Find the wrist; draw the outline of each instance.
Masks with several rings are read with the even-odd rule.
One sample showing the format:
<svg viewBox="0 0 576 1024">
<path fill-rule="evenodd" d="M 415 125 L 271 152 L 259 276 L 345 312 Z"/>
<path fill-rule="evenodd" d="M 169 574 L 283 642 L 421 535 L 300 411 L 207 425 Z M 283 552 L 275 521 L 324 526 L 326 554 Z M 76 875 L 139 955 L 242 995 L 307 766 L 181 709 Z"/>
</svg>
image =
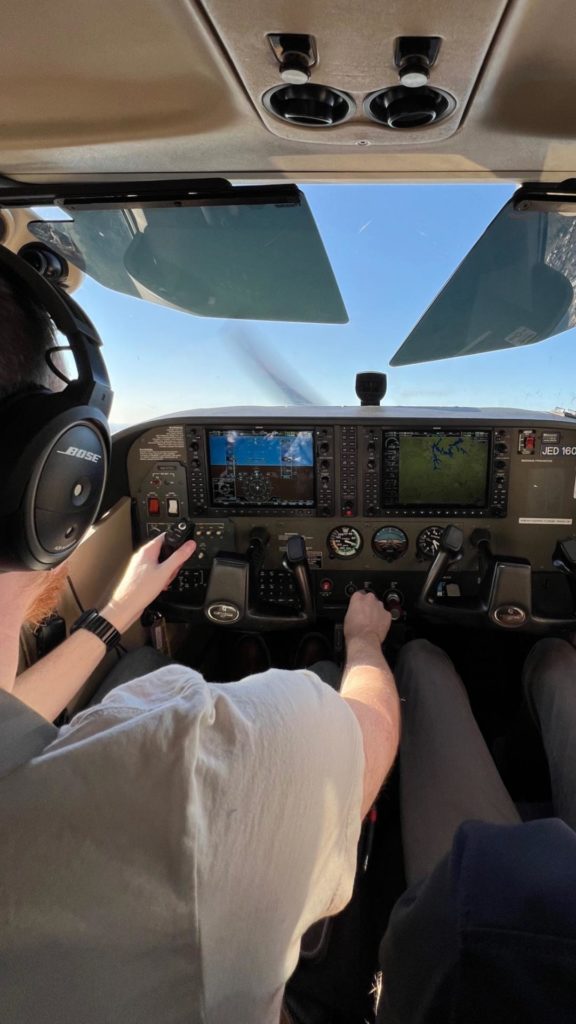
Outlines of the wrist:
<svg viewBox="0 0 576 1024">
<path fill-rule="evenodd" d="M 95 608 L 85 610 L 78 619 L 71 626 L 70 632 L 71 636 L 79 631 L 85 631 L 95 636 L 109 650 L 116 648 L 120 642 L 121 638 L 121 634 L 111 622 L 107 619 Z"/>
<path fill-rule="evenodd" d="M 381 648 L 382 642 L 378 633 L 374 631 L 370 631 L 366 630 L 349 636 L 345 636 L 346 644 L 348 649 L 358 646 L 376 651 L 381 654 Z"/>
<path fill-rule="evenodd" d="M 122 605 L 111 600 L 100 611 L 100 615 L 108 621 L 117 629 L 120 634 L 125 633 L 135 620 L 135 617 L 128 614 L 127 609 L 122 607 Z"/>
</svg>

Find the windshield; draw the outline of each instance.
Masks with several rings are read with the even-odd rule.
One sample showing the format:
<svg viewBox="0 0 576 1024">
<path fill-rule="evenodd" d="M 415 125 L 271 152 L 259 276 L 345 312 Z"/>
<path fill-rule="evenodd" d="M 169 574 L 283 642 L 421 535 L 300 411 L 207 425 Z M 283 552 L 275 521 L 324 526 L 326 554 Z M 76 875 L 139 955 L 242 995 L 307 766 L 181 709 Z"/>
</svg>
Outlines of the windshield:
<svg viewBox="0 0 576 1024">
<path fill-rule="evenodd" d="M 245 405 L 319 404 L 356 405 L 354 382 L 357 371 L 378 370 L 388 373 L 387 405 L 509 406 L 546 410 L 576 407 L 576 385 L 572 374 L 574 330 L 528 348 L 483 353 L 408 366 L 388 366 L 391 359 L 451 275 L 515 189 L 508 185 L 337 185 L 302 186 L 328 256 L 350 321 L 346 323 L 282 323 L 195 316 L 172 307 L 110 290 L 87 276 L 74 295 L 96 324 L 105 343 L 105 355 L 115 393 L 112 417 L 114 428 L 185 409 Z"/>
</svg>

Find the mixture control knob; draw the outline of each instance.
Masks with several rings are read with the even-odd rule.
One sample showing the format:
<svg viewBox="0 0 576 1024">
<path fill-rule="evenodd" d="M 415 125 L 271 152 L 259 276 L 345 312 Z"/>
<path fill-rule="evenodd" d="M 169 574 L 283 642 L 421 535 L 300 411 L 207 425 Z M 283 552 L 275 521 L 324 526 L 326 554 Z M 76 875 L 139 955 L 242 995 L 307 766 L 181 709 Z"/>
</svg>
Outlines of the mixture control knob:
<svg viewBox="0 0 576 1024">
<path fill-rule="evenodd" d="M 383 596 L 383 604 L 390 614 L 392 620 L 395 621 L 399 620 L 402 616 L 403 612 L 403 607 L 402 596 L 398 591 L 390 590 Z"/>
</svg>

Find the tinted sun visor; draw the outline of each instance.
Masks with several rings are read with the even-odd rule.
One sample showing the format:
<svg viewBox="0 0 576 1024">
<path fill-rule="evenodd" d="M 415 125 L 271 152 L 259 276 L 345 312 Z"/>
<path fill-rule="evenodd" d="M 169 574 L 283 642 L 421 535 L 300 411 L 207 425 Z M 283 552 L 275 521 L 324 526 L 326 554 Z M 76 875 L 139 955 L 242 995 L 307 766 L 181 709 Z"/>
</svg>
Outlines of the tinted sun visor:
<svg viewBox="0 0 576 1024">
<path fill-rule="evenodd" d="M 70 219 L 43 219 L 29 224 L 30 232 L 105 287 L 151 301 L 170 305 L 197 316 L 234 319 L 322 323 L 347 323 L 348 316 L 327 255 L 306 199 L 296 186 L 230 187 L 193 195 L 182 189 L 179 196 L 172 180 L 169 197 L 140 198 L 133 194 L 113 201 L 108 197 L 62 197 L 55 202 Z M 30 204 L 42 214 L 39 195 Z"/>
<path fill-rule="evenodd" d="M 531 345 L 568 330 L 576 324 L 576 182 L 566 182 L 561 185 L 528 185 L 518 190 L 490 225 L 390 361 L 393 367 Z"/>
</svg>

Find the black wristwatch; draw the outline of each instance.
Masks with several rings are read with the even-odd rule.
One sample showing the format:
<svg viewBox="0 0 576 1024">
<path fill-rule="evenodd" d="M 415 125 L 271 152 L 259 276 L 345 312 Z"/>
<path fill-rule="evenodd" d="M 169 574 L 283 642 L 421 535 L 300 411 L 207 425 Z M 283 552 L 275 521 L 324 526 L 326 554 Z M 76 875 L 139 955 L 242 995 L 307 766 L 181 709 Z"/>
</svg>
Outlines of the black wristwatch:
<svg viewBox="0 0 576 1024">
<path fill-rule="evenodd" d="M 84 629 L 96 635 L 105 645 L 110 650 L 115 649 L 121 641 L 121 635 L 118 631 L 110 622 L 100 615 L 96 609 L 91 609 L 86 611 L 75 621 L 70 630 L 70 635 L 80 629 Z"/>
</svg>

